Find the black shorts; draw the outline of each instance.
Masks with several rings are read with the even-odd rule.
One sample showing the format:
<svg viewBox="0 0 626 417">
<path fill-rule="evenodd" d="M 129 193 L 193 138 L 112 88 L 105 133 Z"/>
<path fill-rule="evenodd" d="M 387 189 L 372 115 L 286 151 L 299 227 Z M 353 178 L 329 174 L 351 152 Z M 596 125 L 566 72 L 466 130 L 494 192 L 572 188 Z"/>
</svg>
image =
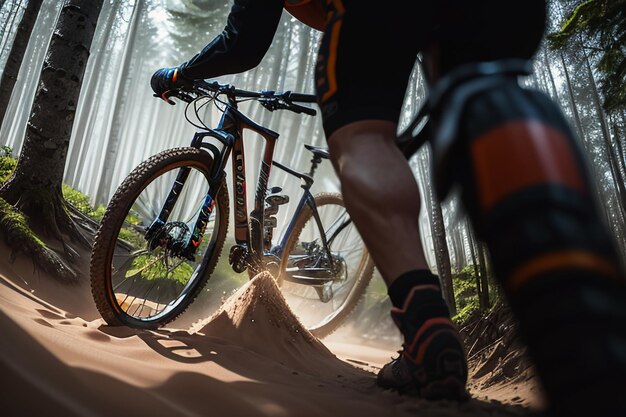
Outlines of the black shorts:
<svg viewBox="0 0 626 417">
<path fill-rule="evenodd" d="M 517 0 L 513 1 L 491 0 L 466 1 L 458 0 L 389 0 L 385 2 L 364 0 L 326 0 L 330 17 L 320 46 L 316 70 L 317 95 L 322 112 L 326 138 L 339 128 L 353 122 L 363 120 L 385 120 L 398 123 L 407 86 L 419 52 L 432 48 L 437 50 L 437 68 L 440 76 L 461 64 L 513 57 L 531 59 L 540 44 L 545 26 L 545 0 Z"/>
</svg>

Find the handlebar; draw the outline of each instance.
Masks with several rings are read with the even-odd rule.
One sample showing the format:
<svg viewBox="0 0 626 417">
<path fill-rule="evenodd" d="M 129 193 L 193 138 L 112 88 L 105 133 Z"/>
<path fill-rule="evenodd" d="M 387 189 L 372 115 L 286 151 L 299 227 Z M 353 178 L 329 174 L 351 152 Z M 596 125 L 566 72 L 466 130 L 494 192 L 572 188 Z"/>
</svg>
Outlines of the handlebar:
<svg viewBox="0 0 626 417">
<path fill-rule="evenodd" d="M 317 103 L 317 98 L 315 95 L 296 93 L 290 91 L 278 92 L 270 90 L 254 91 L 238 89 L 231 85 L 227 84 L 221 84 L 216 81 L 211 81 L 199 80 L 194 82 L 192 87 L 168 91 L 159 96 L 155 94 L 154 96 L 162 99 L 171 105 L 176 104 L 170 99 L 173 97 L 185 102 L 190 103 L 198 98 L 205 96 L 213 96 L 224 95 L 228 96 L 230 100 L 235 101 L 238 99 L 256 99 L 266 108 L 271 111 L 283 109 L 292 111 L 296 113 L 302 113 L 313 116 L 317 114 L 316 110 L 311 108 L 299 105 L 293 102 L 310 103 Z"/>
</svg>

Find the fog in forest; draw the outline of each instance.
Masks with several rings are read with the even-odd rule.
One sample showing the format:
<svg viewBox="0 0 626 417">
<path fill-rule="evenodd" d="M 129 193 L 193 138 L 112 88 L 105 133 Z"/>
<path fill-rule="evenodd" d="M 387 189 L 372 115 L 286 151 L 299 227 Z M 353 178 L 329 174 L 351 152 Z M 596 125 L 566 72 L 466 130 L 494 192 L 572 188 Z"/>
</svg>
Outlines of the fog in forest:
<svg viewBox="0 0 626 417">
<path fill-rule="evenodd" d="M 76 111 L 65 171 L 65 183 L 89 196 L 93 206 L 106 205 L 114 191 L 131 169 L 149 156 L 169 148 L 189 145 L 195 129 L 185 119 L 185 106 L 180 103 L 173 107 L 153 97 L 149 84 L 150 75 L 158 68 L 177 65 L 193 56 L 222 30 L 231 4 L 225 0 L 106 0 L 100 15 Z M 606 221 L 614 232 L 621 253 L 626 253 L 626 160 L 624 150 L 626 115 L 623 110 L 608 112 L 602 107 L 603 97 L 598 83 L 597 56 L 581 43 L 556 52 L 543 45 L 536 58 L 534 74 L 523 81 L 526 85 L 543 90 L 559 103 L 580 139 L 597 186 L 597 198 Z M 488 254 L 483 244 L 477 240 L 454 192 L 440 206 L 430 187 L 430 167 L 427 147 L 410 160 L 422 192 L 422 238 L 431 269 L 458 272 L 468 267 L 491 280 Z M 284 12 L 279 28 L 270 50 L 257 68 L 242 74 L 226 75 L 217 80 L 242 88 L 313 93 L 315 50 L 320 38 L 319 33 L 303 25 Z M 62 1 L 44 0 L 24 56 L 15 87 L 0 130 L 0 145 L 11 147 L 15 156 L 19 155 L 42 65 Z M 244 104 L 240 107 L 250 118 L 280 133 L 275 160 L 300 171 L 308 170 L 311 155 L 302 144 L 325 145 L 320 118 L 284 112 L 270 113 L 256 103 Z M 5 67 L 27 0 L 5 0 L 0 3 L 0 71 Z M 423 102 L 426 92 L 417 66 L 411 80 L 400 125 L 404 127 Z M 251 133 L 246 140 L 249 182 L 255 182 L 262 141 Z M 340 190 L 330 163 L 325 162 L 317 175 L 313 192 Z M 288 195 L 298 196 L 300 181 L 275 169 L 269 185 L 280 185 Z M 554 1 L 550 3 L 549 31 L 556 31 L 568 7 L 568 1 Z M 206 124 L 217 124 L 220 113 L 208 105 L 203 116 Z M 289 211 L 284 209 L 279 216 L 279 230 L 284 227 Z M 384 288 L 377 278 L 372 286 L 384 296 Z M 254 187 L 248 187 L 250 201 Z"/>
</svg>

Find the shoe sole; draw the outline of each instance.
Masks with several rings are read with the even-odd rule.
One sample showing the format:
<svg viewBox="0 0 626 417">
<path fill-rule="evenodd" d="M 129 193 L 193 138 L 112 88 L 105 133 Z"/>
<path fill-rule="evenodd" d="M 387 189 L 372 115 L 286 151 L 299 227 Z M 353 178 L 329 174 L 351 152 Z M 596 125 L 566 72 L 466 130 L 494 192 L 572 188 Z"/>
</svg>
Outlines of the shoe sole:
<svg viewBox="0 0 626 417">
<path fill-rule="evenodd" d="M 470 395 L 466 389 L 464 383 L 456 377 L 451 376 L 445 379 L 431 382 L 419 390 L 419 397 L 429 400 L 446 400 L 462 402 L 466 401 L 470 399 Z"/>
<path fill-rule="evenodd" d="M 384 389 L 394 390 L 403 395 L 413 396 L 425 399 L 430 401 L 445 400 L 460 402 L 468 401 L 471 397 L 465 386 L 465 383 L 455 376 L 450 376 L 445 379 L 431 382 L 425 386 L 420 388 L 413 384 L 409 384 L 402 386 L 396 386 L 384 383 L 383 381 L 377 380 L 377 385 Z"/>
</svg>

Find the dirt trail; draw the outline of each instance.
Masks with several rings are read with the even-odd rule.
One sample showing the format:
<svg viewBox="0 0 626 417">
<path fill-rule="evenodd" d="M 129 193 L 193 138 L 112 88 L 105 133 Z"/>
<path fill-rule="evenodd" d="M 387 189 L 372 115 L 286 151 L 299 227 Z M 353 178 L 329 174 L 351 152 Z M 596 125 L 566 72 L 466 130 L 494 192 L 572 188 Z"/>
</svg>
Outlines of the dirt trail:
<svg viewBox="0 0 626 417">
<path fill-rule="evenodd" d="M 285 303 L 271 276 L 262 274 L 242 287 L 212 317 L 201 320 L 189 329 L 177 330 L 144 331 L 108 326 L 100 319 L 92 303 L 86 275 L 80 284 L 68 287 L 41 273 L 34 272 L 31 262 L 22 259 L 10 264 L 6 247 L 2 246 L 0 252 L 0 402 L 4 416 L 137 416 L 201 416 L 222 414 L 232 416 L 406 416 L 413 415 L 442 416 L 526 416 L 534 413 L 514 402 L 531 403 L 532 392 L 523 398 L 504 384 L 496 386 L 507 393 L 474 391 L 474 400 L 461 405 L 447 402 L 427 402 L 376 388 L 374 371 L 386 361 L 391 352 L 383 349 L 360 346 L 356 340 L 341 340 L 339 331 L 328 343 L 318 340 L 302 327 Z M 495 399 L 508 400 L 509 404 L 498 403 Z M 523 401 L 511 401 L 517 394 Z M 528 386 L 518 385 L 520 393 Z M 86 265 L 79 265 L 79 270 L 86 271 Z"/>
</svg>

